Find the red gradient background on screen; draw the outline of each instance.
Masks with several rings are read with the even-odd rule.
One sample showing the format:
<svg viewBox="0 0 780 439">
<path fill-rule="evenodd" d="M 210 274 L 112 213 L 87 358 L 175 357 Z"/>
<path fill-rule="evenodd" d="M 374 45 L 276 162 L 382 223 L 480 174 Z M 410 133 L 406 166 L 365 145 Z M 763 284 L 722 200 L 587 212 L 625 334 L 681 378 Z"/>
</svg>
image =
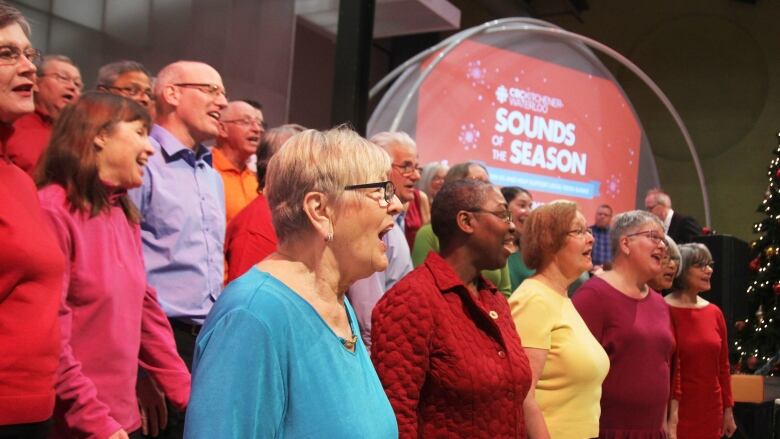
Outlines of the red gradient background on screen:
<svg viewBox="0 0 780 439">
<path fill-rule="evenodd" d="M 596 208 L 601 204 L 610 204 L 616 213 L 635 208 L 635 202 L 641 132 L 631 108 L 616 85 L 607 79 L 510 51 L 467 40 L 447 56 L 434 70 L 420 88 L 416 132 L 420 163 L 443 160 L 453 164 L 469 160 L 479 161 L 489 168 L 493 182 L 502 186 L 515 185 L 531 190 L 537 203 L 557 199 L 569 199 L 578 203 L 589 221 L 593 220 Z"/>
</svg>

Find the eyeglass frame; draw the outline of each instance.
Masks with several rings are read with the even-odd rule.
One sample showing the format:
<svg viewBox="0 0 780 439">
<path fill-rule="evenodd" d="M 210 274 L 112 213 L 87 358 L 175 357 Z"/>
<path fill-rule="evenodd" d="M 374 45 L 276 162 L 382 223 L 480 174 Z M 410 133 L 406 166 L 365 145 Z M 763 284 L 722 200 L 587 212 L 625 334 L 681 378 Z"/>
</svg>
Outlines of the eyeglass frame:
<svg viewBox="0 0 780 439">
<path fill-rule="evenodd" d="M 58 72 L 52 72 L 48 73 L 44 73 L 36 75 L 40 78 L 49 76 L 53 76 L 58 82 L 63 83 L 72 83 L 77 89 L 82 90 L 84 89 L 84 85 L 82 81 L 65 74 Z"/>
<path fill-rule="evenodd" d="M 418 163 L 399 164 L 392 163 L 392 167 L 397 168 L 403 176 L 408 176 L 412 174 L 416 171 L 422 175 L 423 169 Z"/>
<path fill-rule="evenodd" d="M 706 266 L 713 270 L 714 270 L 715 262 L 715 261 L 710 260 L 712 261 L 710 261 L 706 263 L 703 262 L 693 263 L 689 266 L 693 267 L 704 270 Z"/>
<path fill-rule="evenodd" d="M 173 86 L 185 88 L 195 89 L 205 94 L 215 97 L 221 95 L 225 97 L 227 96 L 226 91 L 224 88 L 216 84 L 204 83 L 174 83 Z M 204 87 L 209 88 L 204 91 Z"/>
<path fill-rule="evenodd" d="M 267 129 L 268 125 L 265 121 L 258 118 L 241 118 L 243 119 L 220 120 L 220 122 L 225 123 L 234 123 L 243 126 L 251 126 L 252 124 L 256 124 L 264 130 Z"/>
<path fill-rule="evenodd" d="M 151 100 L 153 99 L 153 93 L 151 88 L 147 89 L 133 85 L 124 87 L 113 86 L 107 85 L 101 85 L 98 87 L 104 88 L 108 90 L 115 90 L 120 92 L 123 96 L 128 97 L 136 97 L 140 94 L 138 93 L 142 93 L 146 96 Z M 135 90 L 135 92 L 132 91 Z"/>
<path fill-rule="evenodd" d="M 350 185 L 344 186 L 344 190 L 370 189 L 379 188 L 383 189 L 383 199 L 389 206 L 392 202 L 393 198 L 395 195 L 395 186 L 392 181 L 388 181 L 380 182 L 369 183 Z"/>
<path fill-rule="evenodd" d="M 478 208 L 474 208 L 472 209 L 465 209 L 466 212 L 475 213 L 487 213 L 492 215 L 498 218 L 504 222 L 508 224 L 513 224 L 513 215 L 509 209 L 500 210 L 496 211 L 491 211 L 486 209 Z"/>
<path fill-rule="evenodd" d="M 568 230 L 566 234 L 570 236 L 574 236 L 575 237 L 580 238 L 586 235 L 590 235 L 592 237 L 594 236 L 593 232 L 590 227 L 586 227 L 584 228 L 569 230 Z"/>
<path fill-rule="evenodd" d="M 644 236 L 654 242 L 656 246 L 663 242 L 665 245 L 665 235 L 663 234 L 660 236 L 655 235 L 656 231 L 654 230 L 644 230 L 646 231 L 637 232 L 629 234 L 623 236 L 628 238 L 638 236 Z"/>
<path fill-rule="evenodd" d="M 42 60 L 42 52 L 39 50 L 31 47 L 26 49 L 20 49 L 19 47 L 11 45 L 6 45 L 4 46 L 0 46 L 0 51 L 3 49 L 7 49 L 11 50 L 10 58 L 5 61 L 0 56 L 0 65 L 4 65 L 9 66 L 18 64 L 22 55 L 24 55 L 27 60 L 36 65 Z"/>
</svg>

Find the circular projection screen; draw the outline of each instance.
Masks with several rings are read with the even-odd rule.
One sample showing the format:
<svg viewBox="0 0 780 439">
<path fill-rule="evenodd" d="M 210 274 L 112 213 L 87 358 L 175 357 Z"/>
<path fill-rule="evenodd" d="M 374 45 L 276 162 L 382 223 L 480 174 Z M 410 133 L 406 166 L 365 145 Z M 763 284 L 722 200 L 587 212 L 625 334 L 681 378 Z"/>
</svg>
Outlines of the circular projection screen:
<svg viewBox="0 0 780 439">
<path fill-rule="evenodd" d="M 507 27 L 493 21 L 471 31 L 464 31 L 412 60 L 391 75 L 384 84 L 397 74 L 398 78 L 381 99 L 368 124 L 368 136 L 387 130 L 403 130 L 416 139 L 421 165 L 437 160 L 452 164 L 470 160 L 480 162 L 488 169 L 492 181 L 501 186 L 519 186 L 531 191 L 536 202 L 567 199 L 577 202 L 588 219 L 593 218 L 598 205 L 609 204 L 617 212 L 643 207 L 644 192 L 660 184 L 650 145 L 634 109 L 620 86 L 599 59 L 582 42 L 554 34 Z M 511 19 L 528 23 L 533 27 L 569 34 L 546 23 L 530 19 Z M 664 99 L 660 90 L 654 90 Z"/>
</svg>

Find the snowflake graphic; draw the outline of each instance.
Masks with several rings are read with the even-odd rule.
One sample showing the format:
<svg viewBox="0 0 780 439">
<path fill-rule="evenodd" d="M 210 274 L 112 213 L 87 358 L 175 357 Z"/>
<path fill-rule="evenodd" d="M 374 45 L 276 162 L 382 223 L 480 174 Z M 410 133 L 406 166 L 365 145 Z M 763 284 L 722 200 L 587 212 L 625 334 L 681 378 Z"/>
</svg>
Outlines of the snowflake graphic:
<svg viewBox="0 0 780 439">
<path fill-rule="evenodd" d="M 496 89 L 495 93 L 496 99 L 499 103 L 503 103 L 502 104 L 506 102 L 508 98 L 508 92 L 505 86 L 501 85 Z"/>
<path fill-rule="evenodd" d="M 461 125 L 461 129 L 460 133 L 458 137 L 458 141 L 462 144 L 465 150 L 473 149 L 477 149 L 477 142 L 479 141 L 480 133 L 475 127 L 473 123 Z"/>
<path fill-rule="evenodd" d="M 466 77 L 472 81 L 472 86 L 485 85 L 486 69 L 481 66 L 481 61 L 477 60 L 468 63 L 467 72 Z"/>
<path fill-rule="evenodd" d="M 605 189 L 605 194 L 609 196 L 614 199 L 619 195 L 620 191 L 620 179 L 618 175 L 613 174 L 606 180 Z"/>
</svg>

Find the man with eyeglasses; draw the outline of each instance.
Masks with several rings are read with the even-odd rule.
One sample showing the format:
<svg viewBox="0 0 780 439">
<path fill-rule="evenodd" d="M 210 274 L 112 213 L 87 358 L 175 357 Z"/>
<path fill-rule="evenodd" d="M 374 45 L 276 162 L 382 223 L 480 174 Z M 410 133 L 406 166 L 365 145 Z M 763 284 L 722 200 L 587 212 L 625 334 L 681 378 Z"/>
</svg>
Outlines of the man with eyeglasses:
<svg viewBox="0 0 780 439">
<path fill-rule="evenodd" d="M 375 273 L 369 277 L 358 281 L 351 286 L 348 292 L 348 296 L 357 316 L 364 343 L 369 351 L 372 342 L 371 335 L 371 319 L 373 308 L 386 291 L 413 269 L 410 246 L 407 241 L 409 234 L 405 234 L 404 227 L 410 219 L 415 226 L 414 232 L 421 226 L 421 217 L 419 209 L 419 198 L 415 199 L 415 190 L 414 185 L 420 178 L 415 142 L 404 132 L 383 132 L 373 136 L 370 140 L 384 149 L 389 155 L 392 161 L 390 177 L 395 196 L 404 204 L 409 206 L 406 212 L 396 215 L 395 220 L 399 227 L 395 227 L 382 238 L 387 247 L 388 266 L 384 271 Z"/>
<path fill-rule="evenodd" d="M 34 94 L 35 111 L 17 120 L 14 124 L 14 132 L 8 142 L 8 152 L 11 160 L 26 172 L 32 176 L 37 162 L 48 144 L 54 122 L 66 105 L 77 100 L 82 92 L 83 84 L 79 69 L 69 57 L 62 55 L 48 55 L 43 57 L 37 73 L 36 82 L 37 89 Z"/>
<path fill-rule="evenodd" d="M 648 191 L 645 200 L 645 204 L 646 210 L 658 217 L 663 223 L 666 234 L 672 238 L 679 245 L 694 242 L 694 238 L 702 234 L 702 228 L 693 217 L 681 214 L 672 210 L 672 204 L 670 196 L 657 188 Z"/>
<path fill-rule="evenodd" d="M 202 143 L 218 136 L 220 112 L 228 106 L 220 73 L 210 66 L 201 62 L 179 61 L 164 67 L 158 74 L 154 89 L 157 112 L 155 123 L 150 132 L 150 141 L 156 152 L 148 161 L 141 188 L 131 190 L 129 194 L 141 213 L 141 237 L 148 282 L 158 291 L 158 300 L 169 318 L 179 353 L 190 368 L 195 341 L 206 316 L 222 290 L 224 274 L 225 202 L 221 177 L 212 167 L 212 154 Z M 160 416 L 159 423 L 149 428 L 154 433 L 165 425 L 165 405 L 153 404 L 153 385 L 147 376 L 139 378 L 139 401 L 143 407 L 142 421 L 148 411 Z M 170 407 L 165 438 L 182 438 L 185 414 L 175 412 Z"/>
<path fill-rule="evenodd" d="M 148 72 L 141 63 L 129 60 L 123 60 L 104 65 L 99 69 L 96 84 L 96 90 L 116 94 L 134 100 L 152 112 L 153 101 L 150 76 Z"/>
<path fill-rule="evenodd" d="M 215 146 L 212 150 L 214 167 L 221 175 L 225 189 L 226 217 L 228 223 L 246 206 L 257 197 L 258 182 L 255 172 L 248 168 L 247 163 L 248 159 L 255 154 L 265 132 L 265 123 L 261 109 L 256 108 L 246 101 L 239 100 L 229 102 L 227 108 L 221 112 L 219 132 Z"/>
</svg>

